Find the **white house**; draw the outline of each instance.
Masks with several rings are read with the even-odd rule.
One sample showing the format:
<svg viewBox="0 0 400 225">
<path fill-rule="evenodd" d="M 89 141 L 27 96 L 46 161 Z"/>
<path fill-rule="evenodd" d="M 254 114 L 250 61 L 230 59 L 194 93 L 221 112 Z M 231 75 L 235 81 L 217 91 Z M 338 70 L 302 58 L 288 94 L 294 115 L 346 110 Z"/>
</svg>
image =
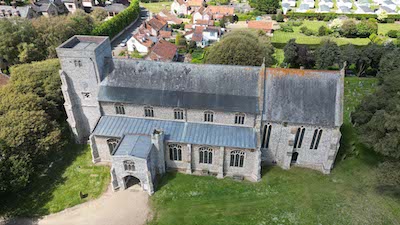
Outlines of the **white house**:
<svg viewBox="0 0 400 225">
<path fill-rule="evenodd" d="M 313 0 L 303 0 L 302 3 L 303 4 L 308 4 L 309 6 L 309 8 L 314 8 L 315 6 L 315 1 Z"/>
<path fill-rule="evenodd" d="M 351 9 L 353 5 L 352 1 L 350 0 L 341 0 L 337 1 L 337 7 L 339 8 L 343 6 L 348 8 Z"/>
<path fill-rule="evenodd" d="M 317 12 L 323 13 L 327 13 L 330 12 L 330 7 L 326 5 L 322 4 L 320 4 L 318 10 L 317 8 Z"/>
<path fill-rule="evenodd" d="M 174 1 L 171 5 L 171 12 L 177 15 L 188 15 L 188 6 L 187 6 L 185 1 L 183 0 L 174 0 Z"/>
<path fill-rule="evenodd" d="M 337 11 L 335 12 L 340 13 L 346 13 L 344 14 L 348 13 L 351 13 L 351 9 L 349 7 L 345 6 L 339 6 Z"/>
<path fill-rule="evenodd" d="M 296 1 L 294 0 L 283 0 L 282 3 L 282 7 L 283 5 L 284 4 L 286 3 L 289 4 L 290 7 L 296 7 Z"/>
<path fill-rule="evenodd" d="M 386 0 L 380 5 L 383 6 L 392 10 L 395 12 L 395 11 L 397 7 L 397 5 L 393 2 L 389 0 Z"/>
<path fill-rule="evenodd" d="M 321 7 L 321 5 L 325 5 L 329 7 L 329 8 L 333 8 L 334 4 L 332 0 L 321 0 L 319 3 L 319 7 Z"/>
<path fill-rule="evenodd" d="M 357 10 L 353 13 L 360 14 L 374 14 L 374 11 L 366 5 L 362 5 L 360 4 L 358 5 L 357 6 Z"/>
<path fill-rule="evenodd" d="M 309 10 L 310 8 L 311 7 L 307 4 L 305 3 L 301 3 L 303 4 L 300 4 L 299 9 L 298 7 L 297 12 L 305 12 Z"/>
<path fill-rule="evenodd" d="M 383 10 L 384 11 L 388 14 L 396 14 L 398 13 L 394 10 L 385 6 L 380 6 L 380 7 L 376 12 L 376 14 L 380 14 Z"/>
</svg>

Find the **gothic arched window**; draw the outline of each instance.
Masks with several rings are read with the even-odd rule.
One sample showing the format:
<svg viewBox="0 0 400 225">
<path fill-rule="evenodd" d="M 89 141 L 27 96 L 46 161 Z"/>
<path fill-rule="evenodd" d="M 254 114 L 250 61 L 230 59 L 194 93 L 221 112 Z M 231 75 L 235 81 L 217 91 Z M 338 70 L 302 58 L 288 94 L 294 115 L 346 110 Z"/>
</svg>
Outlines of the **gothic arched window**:
<svg viewBox="0 0 400 225">
<path fill-rule="evenodd" d="M 240 150 L 233 150 L 235 151 L 231 151 L 230 156 L 230 166 L 235 167 L 243 167 L 244 164 L 245 152 Z"/>
<path fill-rule="evenodd" d="M 182 146 L 177 144 L 170 144 L 169 147 L 169 152 L 170 160 L 177 161 L 182 161 Z"/>
<path fill-rule="evenodd" d="M 213 149 L 208 147 L 201 147 L 199 150 L 199 163 L 210 164 L 212 164 L 213 156 Z"/>
</svg>

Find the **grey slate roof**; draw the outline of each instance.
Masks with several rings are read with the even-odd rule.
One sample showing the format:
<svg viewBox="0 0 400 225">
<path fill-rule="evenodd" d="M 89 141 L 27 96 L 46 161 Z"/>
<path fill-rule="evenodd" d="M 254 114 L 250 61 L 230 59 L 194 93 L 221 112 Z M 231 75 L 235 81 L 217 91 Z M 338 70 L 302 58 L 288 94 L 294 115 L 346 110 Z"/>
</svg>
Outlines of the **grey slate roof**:
<svg viewBox="0 0 400 225">
<path fill-rule="evenodd" d="M 192 109 L 206 109 L 220 111 L 254 113 L 258 113 L 258 84 L 260 67 L 254 67 L 233 66 L 221 65 L 203 65 L 180 63 L 173 63 L 126 59 L 113 59 L 112 63 L 108 64 L 109 75 L 102 81 L 98 96 L 99 101 L 108 102 L 122 102 L 142 105 L 145 104 L 156 106 L 173 107 L 180 107 Z"/>
<path fill-rule="evenodd" d="M 24 6 L 18 6 L 15 8 L 12 6 L 0 5 L 0 14 L 4 9 L 4 13 L 5 12 L 11 11 L 12 14 L 16 14 L 14 13 L 19 12 L 22 18 L 28 18 L 28 19 L 32 18 L 32 14 L 31 16 L 29 12 L 33 9 L 32 8 L 30 5 Z M 33 13 L 32 11 L 31 14 Z"/>
<path fill-rule="evenodd" d="M 116 149 L 113 155 L 117 156 L 120 155 L 128 155 L 140 158 L 146 159 L 151 150 L 153 146 L 151 142 L 151 137 L 148 135 L 136 135 L 126 134 L 128 135 L 124 135 L 122 139 Z"/>
<path fill-rule="evenodd" d="M 271 69 L 266 70 L 267 76 L 265 91 L 265 115 L 266 120 L 274 122 L 286 122 L 298 124 L 315 124 L 323 126 L 340 126 L 340 124 L 335 124 L 336 115 L 335 114 L 336 107 L 340 107 L 340 103 L 337 102 L 336 98 L 338 90 L 339 80 L 341 76 L 339 71 L 295 70 L 297 69 Z"/>
<path fill-rule="evenodd" d="M 396 13 L 396 11 L 386 6 L 383 6 L 382 4 L 381 9 L 386 11 L 388 13 Z"/>
<path fill-rule="evenodd" d="M 310 6 L 308 4 L 304 3 L 302 3 L 299 8 L 301 10 L 309 10 L 310 8 Z"/>
<path fill-rule="evenodd" d="M 102 116 L 95 129 L 92 135 L 120 138 L 127 134 L 136 134 L 149 135 L 156 129 L 164 130 L 166 141 L 183 143 L 187 143 L 203 145 L 220 146 L 239 148 L 256 149 L 256 134 L 254 128 L 221 125 L 198 123 L 193 123 L 161 120 L 125 117 L 119 116 Z"/>
<path fill-rule="evenodd" d="M 345 6 L 341 6 L 339 7 L 341 11 L 341 12 L 346 13 L 350 13 L 351 12 L 350 8 L 349 8 Z"/>
<path fill-rule="evenodd" d="M 320 11 L 323 12 L 330 12 L 330 9 L 327 5 L 321 4 L 319 6 Z"/>
</svg>

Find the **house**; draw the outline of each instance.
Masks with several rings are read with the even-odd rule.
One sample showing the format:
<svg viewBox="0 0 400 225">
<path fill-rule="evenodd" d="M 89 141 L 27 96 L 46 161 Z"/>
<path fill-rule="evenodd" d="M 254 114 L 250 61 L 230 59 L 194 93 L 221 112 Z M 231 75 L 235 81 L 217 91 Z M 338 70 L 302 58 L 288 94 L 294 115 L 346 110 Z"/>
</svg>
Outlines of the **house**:
<svg viewBox="0 0 400 225">
<path fill-rule="evenodd" d="M 164 19 L 166 22 L 167 20 L 167 24 L 172 25 L 176 25 L 181 24 L 184 22 L 175 15 L 164 9 L 158 14 L 158 15 Z"/>
<path fill-rule="evenodd" d="M 123 4 L 119 3 L 114 3 L 110 5 L 106 5 L 104 8 L 104 10 L 108 13 L 108 17 L 113 17 L 115 16 L 127 8 L 128 7 Z"/>
<path fill-rule="evenodd" d="M 159 34 L 158 38 L 161 39 L 167 40 L 167 41 L 171 39 L 172 35 L 172 31 L 167 31 L 161 30 L 159 33 Z"/>
<path fill-rule="evenodd" d="M 169 62 L 174 61 L 177 59 L 178 53 L 178 49 L 176 45 L 162 39 L 161 39 L 151 48 L 150 52 L 146 58 L 148 60 L 158 61 Z"/>
<path fill-rule="evenodd" d="M 21 6 L 10 6 L 0 5 L 0 19 L 2 18 L 19 17 L 27 19 L 30 19 L 35 18 L 39 16 L 36 12 L 31 5 Z"/>
<path fill-rule="evenodd" d="M 353 13 L 360 14 L 374 14 L 374 11 L 366 5 L 357 5 L 357 10 Z"/>
<path fill-rule="evenodd" d="M 287 4 L 291 7 L 296 7 L 296 1 L 294 0 L 283 0 L 282 2 L 282 6 L 283 4 Z"/>
<path fill-rule="evenodd" d="M 188 15 L 199 10 L 204 4 L 205 6 L 205 0 L 174 0 L 174 1 L 171 5 L 171 13 L 172 13 L 179 16 Z"/>
<path fill-rule="evenodd" d="M 380 14 L 383 10 L 384 11 L 388 14 L 396 14 L 398 13 L 394 10 L 388 7 L 382 5 L 376 12 L 376 14 Z"/>
<path fill-rule="evenodd" d="M 148 53 L 151 47 L 157 42 L 158 42 L 158 38 L 154 36 L 151 36 L 151 31 L 147 30 L 145 27 L 145 22 L 138 28 L 138 32 L 131 37 L 127 42 L 127 48 L 129 52 L 137 51 L 140 53 Z"/>
<path fill-rule="evenodd" d="M 211 5 L 207 7 L 212 15 L 212 19 L 215 20 L 220 20 L 227 16 L 233 16 L 234 14 L 234 7 L 230 6 L 215 6 Z"/>
<path fill-rule="evenodd" d="M 192 16 L 193 23 L 196 24 L 198 20 L 207 21 L 209 21 L 213 19 L 213 16 L 211 12 L 209 7 L 203 7 L 203 6 L 199 8 L 199 10 L 193 13 Z"/>
<path fill-rule="evenodd" d="M 38 15 L 42 15 L 46 17 L 53 16 L 55 16 L 66 13 L 68 11 L 65 6 L 62 0 L 36 0 L 38 1 L 34 1 L 31 5 L 34 10 Z"/>
<path fill-rule="evenodd" d="M 334 4 L 332 0 L 323 0 L 319 2 L 319 6 L 324 5 L 328 6 L 329 8 L 333 8 Z"/>
<path fill-rule="evenodd" d="M 351 9 L 349 7 L 345 6 L 339 6 L 337 12 L 338 13 L 345 13 L 343 14 L 351 13 Z"/>
<path fill-rule="evenodd" d="M 204 47 L 205 45 L 205 43 L 203 41 L 203 32 L 205 28 L 201 26 L 196 26 L 194 30 L 190 31 L 185 34 L 185 39 L 188 41 L 192 41 L 196 42 L 196 46 L 199 47 Z"/>
<path fill-rule="evenodd" d="M 341 0 L 337 1 L 337 7 L 340 8 L 342 6 L 344 6 L 350 9 L 352 8 L 353 4 L 351 0 Z"/>
<path fill-rule="evenodd" d="M 185 24 L 184 29 L 186 31 L 191 31 L 194 27 L 194 25 L 192 24 Z"/>
<path fill-rule="evenodd" d="M 247 13 L 253 11 L 253 9 L 248 2 L 230 2 L 230 4 L 234 9 L 235 12 L 242 13 Z M 289 0 L 292 1 L 294 0 Z"/>
<path fill-rule="evenodd" d="M 388 8 L 392 10 L 392 12 L 396 10 L 397 6 L 395 3 L 389 0 L 386 0 L 380 5 L 383 6 L 386 8 Z M 388 10 L 387 12 L 389 13 Z"/>
<path fill-rule="evenodd" d="M 8 85 L 8 83 L 10 79 L 10 77 L 5 74 L 1 73 L 1 70 L 0 72 L 0 89 L 3 85 L 4 87 L 7 83 Z"/>
<path fill-rule="evenodd" d="M 369 7 L 370 5 L 370 1 L 368 0 L 357 0 L 355 1 L 356 5 L 365 5 Z"/>
<path fill-rule="evenodd" d="M 196 20 L 195 24 L 193 25 L 196 26 L 204 26 L 202 27 L 214 26 L 214 21 L 212 20 Z"/>
<path fill-rule="evenodd" d="M 62 1 L 67 9 L 70 13 L 75 13 L 77 9 L 83 9 L 83 7 L 82 0 L 62 0 Z"/>
<path fill-rule="evenodd" d="M 90 143 L 92 162 L 110 165 L 111 183 L 113 191 L 121 191 L 129 187 L 132 180 L 137 181 L 143 189 L 151 195 L 156 190 L 157 180 L 167 171 L 177 171 L 183 173 L 197 175 L 213 175 L 220 179 L 231 177 L 257 182 L 261 180 L 261 165 L 277 165 L 287 170 L 294 166 L 314 169 L 328 175 L 333 167 L 340 144 L 341 135 L 340 128 L 343 122 L 344 71 L 271 68 L 249 66 L 197 64 L 113 58 L 109 37 L 74 36 L 56 49 L 61 68 L 60 75 L 67 121 L 76 140 L 81 143 Z"/>
<path fill-rule="evenodd" d="M 150 31 L 152 36 L 158 36 L 160 31 L 163 30 L 167 30 L 168 25 L 166 20 L 164 20 L 161 16 L 155 15 L 157 16 L 152 17 L 149 21 L 145 22 L 144 27 L 148 30 Z"/>
<path fill-rule="evenodd" d="M 249 29 L 253 29 L 262 30 L 268 34 L 272 34 L 273 30 L 273 22 L 259 21 L 249 21 L 247 24 Z"/>
<path fill-rule="evenodd" d="M 319 4 L 319 7 L 318 12 L 322 13 L 326 13 L 330 12 L 330 7 L 326 5 L 322 4 Z"/>
<path fill-rule="evenodd" d="M 297 12 L 308 12 L 306 11 L 310 10 L 310 6 L 308 4 L 304 3 L 302 3 L 301 5 L 300 3 L 299 9 L 298 7 Z"/>
<path fill-rule="evenodd" d="M 283 14 L 286 15 L 289 10 L 291 10 L 291 7 L 289 3 L 285 2 L 286 3 L 282 3 L 281 7 L 282 7 Z"/>
<path fill-rule="evenodd" d="M 90 9 L 96 5 L 96 2 L 92 0 L 82 0 L 82 5 L 85 9 L 86 8 Z"/>
<path fill-rule="evenodd" d="M 302 3 L 304 4 L 308 4 L 309 6 L 309 8 L 314 8 L 315 6 L 315 1 L 313 0 L 303 0 Z"/>
<path fill-rule="evenodd" d="M 220 40 L 222 33 L 221 28 L 219 27 L 210 26 L 206 28 L 204 28 L 202 33 L 203 37 L 204 46 L 207 46 L 211 44 Z"/>
</svg>

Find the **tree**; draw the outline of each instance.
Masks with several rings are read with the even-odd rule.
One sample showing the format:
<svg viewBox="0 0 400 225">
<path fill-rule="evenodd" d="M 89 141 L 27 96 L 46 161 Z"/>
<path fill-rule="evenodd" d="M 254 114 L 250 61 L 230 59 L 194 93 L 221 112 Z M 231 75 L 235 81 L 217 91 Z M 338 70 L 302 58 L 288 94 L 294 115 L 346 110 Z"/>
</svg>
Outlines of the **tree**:
<svg viewBox="0 0 400 225">
<path fill-rule="evenodd" d="M 206 62 L 213 64 L 243 65 L 256 66 L 260 66 L 265 58 L 265 64 L 268 66 L 274 64 L 273 52 L 274 54 L 274 49 L 269 40 L 265 35 L 259 36 L 255 32 L 243 30 L 239 31 L 233 31 L 230 33 L 226 34 L 224 38 L 209 49 L 208 53 L 206 56 Z"/>
<path fill-rule="evenodd" d="M 381 10 L 381 11 L 378 15 L 378 17 L 377 17 L 379 21 L 384 22 L 388 17 L 388 15 L 386 11 L 385 10 Z"/>
<path fill-rule="evenodd" d="M 108 15 L 108 14 L 104 9 L 100 8 L 96 8 L 90 13 L 92 14 L 90 14 L 96 23 L 100 23 L 106 19 Z"/>
<path fill-rule="evenodd" d="M 354 45 L 350 44 L 346 46 L 345 46 L 343 50 L 342 51 L 342 60 L 346 62 L 347 62 L 346 66 L 348 69 L 351 65 L 356 63 L 359 55 L 358 51 L 359 50 L 355 48 Z"/>
<path fill-rule="evenodd" d="M 250 5 L 260 11 L 263 12 L 270 14 L 275 14 L 278 8 L 279 10 L 280 6 L 280 1 L 278 0 L 254 0 L 250 2 Z"/>
<path fill-rule="evenodd" d="M 57 60 L 50 60 L 37 63 L 19 65 L 11 68 L 11 82 L 6 86 L 0 89 L 0 191 L 0 195 L 12 192 L 16 192 L 27 185 L 34 174 L 40 172 L 40 168 L 47 160 L 49 154 L 62 148 L 64 144 L 61 134 L 61 128 L 57 120 L 62 121 L 66 119 L 62 111 L 62 96 L 59 89 L 60 85 L 60 81 L 58 75 L 59 66 Z"/>
<path fill-rule="evenodd" d="M 277 10 L 276 19 L 277 22 L 283 22 L 284 20 L 284 18 L 281 10 Z"/>
<path fill-rule="evenodd" d="M 341 61 L 341 52 L 337 44 L 329 39 L 325 39 L 327 40 L 323 40 L 320 46 L 315 52 L 315 57 L 316 65 L 318 69 L 327 69 L 332 66 L 337 65 L 339 65 Z"/>
<path fill-rule="evenodd" d="M 358 36 L 357 35 L 357 26 L 355 20 L 351 19 L 347 19 L 349 20 L 344 21 L 342 26 L 341 27 L 340 31 L 341 35 L 345 36 L 350 38 Z"/>
<path fill-rule="evenodd" d="M 324 36 L 328 34 L 328 28 L 324 26 L 320 26 L 318 30 L 318 36 Z"/>
<path fill-rule="evenodd" d="M 284 51 L 284 62 L 289 64 L 290 66 L 297 67 L 298 59 L 298 46 L 295 41 L 297 40 L 293 39 L 290 39 L 283 49 Z"/>
<path fill-rule="evenodd" d="M 308 69 L 310 69 L 314 67 L 315 65 L 315 60 L 313 55 L 309 50 L 308 46 L 306 45 L 300 45 L 298 49 L 298 59 L 297 63 L 302 66 L 303 66 Z"/>
<path fill-rule="evenodd" d="M 36 51 L 41 46 L 40 39 L 39 41 L 37 33 L 32 25 L 29 20 L 17 18 L 12 18 L 5 20 L 0 20 L 0 56 L 2 60 L 4 60 L 5 64 L 2 69 L 8 65 L 19 64 L 21 59 L 25 62 L 29 62 L 32 60 L 41 60 L 43 56 Z M 23 53 L 20 57 L 20 51 L 23 51 Z M 33 49 L 37 49 L 34 51 L 28 51 Z"/>
</svg>

